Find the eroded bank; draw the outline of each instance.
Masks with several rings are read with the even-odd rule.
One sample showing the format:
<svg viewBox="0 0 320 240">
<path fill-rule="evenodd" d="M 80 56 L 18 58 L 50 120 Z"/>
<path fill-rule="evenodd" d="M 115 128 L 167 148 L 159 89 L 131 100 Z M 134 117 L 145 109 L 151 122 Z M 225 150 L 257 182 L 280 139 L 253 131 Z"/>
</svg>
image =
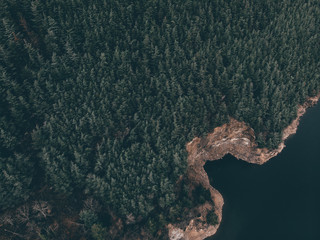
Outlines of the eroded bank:
<svg viewBox="0 0 320 240">
<path fill-rule="evenodd" d="M 223 198 L 219 192 L 210 185 L 208 176 L 204 169 L 205 161 L 213 161 L 223 158 L 226 154 L 230 154 L 239 159 L 255 164 L 262 164 L 279 154 L 285 146 L 284 141 L 291 135 L 296 133 L 301 116 L 305 113 L 307 108 L 312 106 L 318 102 L 320 95 L 319 93 L 317 96 L 309 98 L 304 104 L 298 107 L 297 118 L 283 131 L 282 140 L 277 149 L 271 150 L 264 148 L 258 148 L 255 138 L 254 131 L 244 123 L 231 118 L 229 122 L 219 127 L 215 128 L 213 132 L 209 134 L 204 138 L 195 138 L 185 146 L 188 153 L 188 167 L 187 174 L 189 179 L 195 184 L 201 184 L 205 188 L 210 190 L 211 195 L 214 205 L 207 203 L 199 207 L 200 216 L 195 216 L 183 230 L 171 224 L 168 225 L 169 233 L 169 238 L 172 240 L 184 239 L 188 240 L 201 240 L 206 238 L 215 234 L 219 226 L 222 219 Z M 206 223 L 206 214 L 213 208 L 218 218 L 218 224 L 214 226 Z"/>
</svg>

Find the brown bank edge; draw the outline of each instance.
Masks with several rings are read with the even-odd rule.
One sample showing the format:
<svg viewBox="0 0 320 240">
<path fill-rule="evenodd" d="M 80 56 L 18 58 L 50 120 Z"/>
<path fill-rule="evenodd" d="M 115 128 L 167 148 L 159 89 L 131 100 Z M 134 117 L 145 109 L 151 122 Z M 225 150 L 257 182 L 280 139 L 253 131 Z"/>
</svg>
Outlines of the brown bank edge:
<svg viewBox="0 0 320 240">
<path fill-rule="evenodd" d="M 255 139 L 254 130 L 248 126 L 243 122 L 230 118 L 230 122 L 214 129 L 214 131 L 203 138 L 196 137 L 190 142 L 185 145 L 188 153 L 188 160 L 187 175 L 189 180 L 196 184 L 201 184 L 205 189 L 209 189 L 215 206 L 207 202 L 197 209 L 202 215 L 192 219 L 186 227 L 182 229 L 171 224 L 168 225 L 169 237 L 170 240 L 202 240 L 215 234 L 222 220 L 222 210 L 224 203 L 222 195 L 210 185 L 208 176 L 204 169 L 205 161 L 213 161 L 223 158 L 226 154 L 230 154 L 237 158 L 253 164 L 263 164 L 280 153 L 285 146 L 284 141 L 291 135 L 296 133 L 301 117 L 306 111 L 306 109 L 316 104 L 320 97 L 320 93 L 314 97 L 309 97 L 303 105 L 298 106 L 297 116 L 288 127 L 284 129 L 282 136 L 282 140 L 277 149 L 271 150 L 264 148 L 258 148 Z M 206 215 L 213 207 L 218 219 L 218 225 L 210 225 L 206 223 Z"/>
</svg>

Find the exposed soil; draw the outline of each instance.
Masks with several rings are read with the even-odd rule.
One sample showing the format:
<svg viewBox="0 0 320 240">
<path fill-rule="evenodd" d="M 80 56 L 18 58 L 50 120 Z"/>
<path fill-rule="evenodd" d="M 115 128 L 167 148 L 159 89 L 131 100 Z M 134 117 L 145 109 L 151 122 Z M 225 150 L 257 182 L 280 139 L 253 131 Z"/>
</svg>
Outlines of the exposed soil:
<svg viewBox="0 0 320 240">
<path fill-rule="evenodd" d="M 207 203 L 199 207 L 200 217 L 196 217 L 189 222 L 189 225 L 182 229 L 169 224 L 168 227 L 170 240 L 178 240 L 182 239 L 189 240 L 201 240 L 206 238 L 215 234 L 220 224 L 222 217 L 222 210 L 224 202 L 220 193 L 211 186 L 206 172 L 204 168 L 206 161 L 211 161 L 223 158 L 226 154 L 230 154 L 239 159 L 256 164 L 262 164 L 280 153 L 285 146 L 284 141 L 291 135 L 296 133 L 301 116 L 305 113 L 307 108 L 312 106 L 317 103 L 320 97 L 320 92 L 317 96 L 308 98 L 304 104 L 298 107 L 297 118 L 283 131 L 282 140 L 277 149 L 271 150 L 264 148 L 258 148 L 255 138 L 254 130 L 244 123 L 231 118 L 228 123 L 214 129 L 214 131 L 203 138 L 194 138 L 191 142 L 187 143 L 186 147 L 188 154 L 188 164 L 187 177 L 195 184 L 202 184 L 204 188 L 210 190 L 214 205 Z M 218 224 L 214 226 L 210 225 L 205 222 L 207 212 L 214 207 L 218 220 Z"/>
</svg>

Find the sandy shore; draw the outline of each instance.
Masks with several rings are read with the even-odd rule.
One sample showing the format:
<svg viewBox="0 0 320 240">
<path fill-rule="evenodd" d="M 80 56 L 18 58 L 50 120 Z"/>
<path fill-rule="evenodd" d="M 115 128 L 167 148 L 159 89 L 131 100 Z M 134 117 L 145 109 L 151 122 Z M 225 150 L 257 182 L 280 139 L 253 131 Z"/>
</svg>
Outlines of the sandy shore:
<svg viewBox="0 0 320 240">
<path fill-rule="evenodd" d="M 212 133 L 208 134 L 205 138 L 195 138 L 190 142 L 185 145 L 188 153 L 188 162 L 187 177 L 195 184 L 202 184 L 205 188 L 210 190 L 214 206 L 207 203 L 201 206 L 201 216 L 196 217 L 190 221 L 188 226 L 183 229 L 178 228 L 171 224 L 168 225 L 169 237 L 172 240 L 177 240 L 181 239 L 190 240 L 201 240 L 206 238 L 215 234 L 219 226 L 222 219 L 223 198 L 219 192 L 210 185 L 209 179 L 203 167 L 207 161 L 213 161 L 223 158 L 226 154 L 230 154 L 239 159 L 255 164 L 263 164 L 280 153 L 285 146 L 285 141 L 290 135 L 295 134 L 299 125 L 300 119 L 306 111 L 306 109 L 316 104 L 320 97 L 320 92 L 317 96 L 308 98 L 306 102 L 298 107 L 297 116 L 288 127 L 283 130 L 282 140 L 277 149 L 271 150 L 264 148 L 259 148 L 255 141 L 255 135 L 253 129 L 248 126 L 244 122 L 240 122 L 234 119 L 230 119 L 230 122 L 214 129 Z M 214 226 L 203 222 L 206 218 L 206 213 L 214 207 L 215 212 L 218 217 L 218 224 Z M 196 221 L 197 219 L 202 221 Z"/>
</svg>

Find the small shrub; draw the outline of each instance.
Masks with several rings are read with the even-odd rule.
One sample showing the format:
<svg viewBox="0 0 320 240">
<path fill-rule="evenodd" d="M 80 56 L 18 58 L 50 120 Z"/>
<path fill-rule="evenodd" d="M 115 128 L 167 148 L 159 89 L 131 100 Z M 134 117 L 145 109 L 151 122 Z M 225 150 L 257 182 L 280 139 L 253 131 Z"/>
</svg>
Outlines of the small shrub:
<svg viewBox="0 0 320 240">
<path fill-rule="evenodd" d="M 82 210 L 79 215 L 80 215 L 81 222 L 82 220 L 84 224 L 87 229 L 90 229 L 96 222 L 97 224 L 98 218 L 98 217 L 96 213 L 94 211 L 90 210 Z"/>
<path fill-rule="evenodd" d="M 218 218 L 216 214 L 215 215 L 214 210 L 213 210 L 209 212 L 208 212 L 206 217 L 207 219 L 207 223 L 210 225 L 214 225 L 218 224 Z"/>
<path fill-rule="evenodd" d="M 209 201 L 210 202 L 212 201 L 210 192 L 209 190 L 204 188 L 202 185 L 198 185 L 194 190 L 192 194 L 194 199 L 195 203 L 200 204 L 200 205 L 205 203 L 205 201 Z"/>
<path fill-rule="evenodd" d="M 103 227 L 99 224 L 93 224 L 91 228 L 91 231 L 93 239 L 98 240 L 107 240 L 108 238 L 107 233 L 107 229 Z"/>
</svg>

